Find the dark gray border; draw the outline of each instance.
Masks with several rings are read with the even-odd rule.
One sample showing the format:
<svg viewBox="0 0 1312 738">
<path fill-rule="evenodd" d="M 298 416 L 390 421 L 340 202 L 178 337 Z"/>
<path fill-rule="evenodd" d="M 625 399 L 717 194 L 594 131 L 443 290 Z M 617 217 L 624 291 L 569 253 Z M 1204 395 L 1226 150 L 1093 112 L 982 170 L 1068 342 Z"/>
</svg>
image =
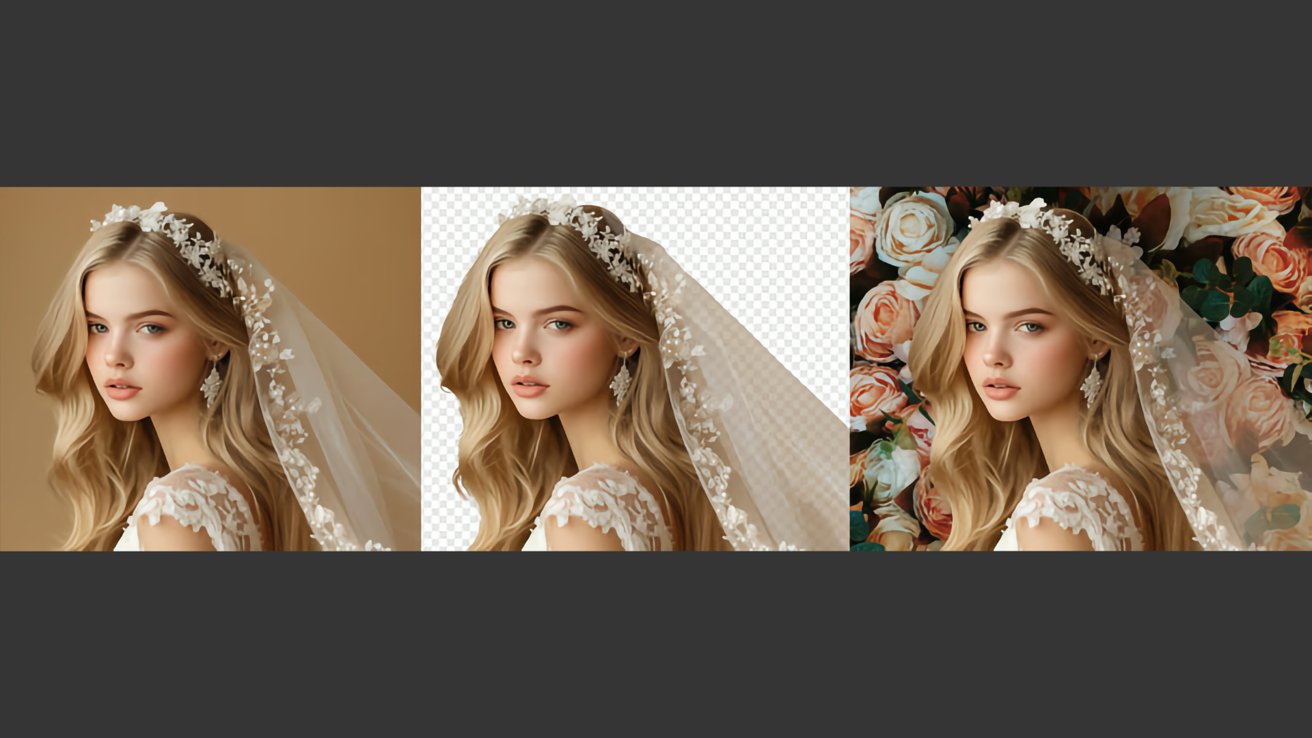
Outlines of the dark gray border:
<svg viewBox="0 0 1312 738">
<path fill-rule="evenodd" d="M 524 184 L 833 186 L 860 183 L 1083 185 L 1298 185 L 1312 173 L 1312 152 L 1299 138 L 1306 126 L 1307 34 L 1312 15 L 1305 3 L 1262 3 L 1208 10 L 1134 2 L 1122 18 L 1107 3 L 1059 11 L 1049 3 L 1019 2 L 1006 5 L 817 7 L 808 12 L 724 9 L 702 3 L 694 13 L 651 7 L 626 20 L 615 7 L 522 10 L 467 4 L 418 15 L 379 10 L 338 15 L 265 8 L 258 17 L 214 17 L 172 25 L 147 15 L 73 27 L 63 18 L 14 28 L 59 28 L 83 57 L 50 49 L 39 34 L 0 51 L 7 97 L 0 123 L 0 185 L 340 185 L 453 186 Z M 139 44 L 137 24 L 170 34 L 169 43 Z"/>
<path fill-rule="evenodd" d="M 363 733 L 538 730 L 550 723 L 613 734 L 632 722 L 638 731 L 736 734 L 762 728 L 785 735 L 832 735 L 845 731 L 946 733 L 948 725 L 974 730 L 997 725 L 1072 726 L 1119 733 L 1147 709 L 1171 706 L 1173 730 L 1274 725 L 1301 710 L 1301 646 L 1308 607 L 1308 556 L 1293 554 L 858 554 L 838 553 L 609 555 L 571 554 L 5 554 L 0 557 L 5 683 L 20 685 L 7 698 L 6 724 L 34 722 L 59 735 L 66 722 L 130 726 L 179 719 L 253 731 L 249 709 L 272 707 L 286 732 L 344 728 Z M 1286 681 L 1281 664 L 1295 667 Z"/>
</svg>

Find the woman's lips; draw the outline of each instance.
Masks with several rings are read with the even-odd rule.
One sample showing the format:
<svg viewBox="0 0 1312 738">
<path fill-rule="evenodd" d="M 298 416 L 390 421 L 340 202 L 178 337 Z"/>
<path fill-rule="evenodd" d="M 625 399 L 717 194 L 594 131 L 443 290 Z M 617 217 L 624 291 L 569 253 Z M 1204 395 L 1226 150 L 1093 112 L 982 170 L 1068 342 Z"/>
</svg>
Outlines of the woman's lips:
<svg viewBox="0 0 1312 738">
<path fill-rule="evenodd" d="M 1011 398 L 1018 392 L 1020 388 L 1000 383 L 991 383 L 984 386 L 983 391 L 990 399 L 997 400 L 1005 400 Z"/>
<path fill-rule="evenodd" d="M 141 390 L 141 388 L 123 383 L 114 383 L 105 385 L 105 394 L 112 399 L 118 401 L 125 401 L 130 399 L 137 395 Z"/>
<path fill-rule="evenodd" d="M 518 397 L 525 398 L 534 398 L 539 396 L 547 390 L 549 385 L 542 383 L 535 379 L 526 377 L 516 377 L 512 380 L 511 389 Z"/>
</svg>

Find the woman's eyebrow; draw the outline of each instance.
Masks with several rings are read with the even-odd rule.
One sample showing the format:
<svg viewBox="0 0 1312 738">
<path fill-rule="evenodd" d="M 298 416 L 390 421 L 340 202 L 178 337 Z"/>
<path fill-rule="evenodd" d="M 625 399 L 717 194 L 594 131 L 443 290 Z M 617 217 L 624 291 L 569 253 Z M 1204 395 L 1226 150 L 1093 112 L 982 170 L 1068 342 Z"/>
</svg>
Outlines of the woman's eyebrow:
<svg viewBox="0 0 1312 738">
<path fill-rule="evenodd" d="M 536 316 L 558 312 L 569 312 L 582 313 L 583 311 L 568 305 L 557 305 L 532 312 L 532 316 Z M 514 315 L 511 313 L 492 305 L 493 312 L 501 313 L 505 315 Z"/>
<path fill-rule="evenodd" d="M 147 310 L 126 316 L 126 320 L 130 321 L 139 319 L 144 317 L 155 316 L 162 316 L 170 318 L 174 318 L 173 314 L 160 310 Z M 101 320 L 105 320 L 100 316 L 87 310 L 86 317 Z"/>
<path fill-rule="evenodd" d="M 1003 316 L 1003 319 L 1009 319 L 1028 314 L 1040 314 L 1053 316 L 1053 313 L 1040 308 L 1029 308 L 1011 312 Z M 978 318 L 984 317 L 965 309 L 964 314 L 970 316 Z"/>
</svg>

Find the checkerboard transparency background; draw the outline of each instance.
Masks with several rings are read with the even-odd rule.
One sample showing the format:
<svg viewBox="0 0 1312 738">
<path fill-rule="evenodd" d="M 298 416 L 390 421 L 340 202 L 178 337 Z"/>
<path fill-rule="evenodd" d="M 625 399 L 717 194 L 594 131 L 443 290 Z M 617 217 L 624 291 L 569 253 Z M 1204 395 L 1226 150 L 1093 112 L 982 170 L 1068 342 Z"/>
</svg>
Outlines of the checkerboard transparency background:
<svg viewBox="0 0 1312 738">
<path fill-rule="evenodd" d="M 518 196 L 557 198 L 570 194 L 581 204 L 597 204 L 616 214 L 629 230 L 660 243 L 668 253 L 846 424 L 848 399 L 848 189 L 844 188 L 744 188 L 722 187 L 653 188 L 518 187 L 510 188 L 423 188 L 422 310 L 423 546 L 426 550 L 464 550 L 472 541 L 478 526 L 477 506 L 457 494 L 451 482 L 461 424 L 455 396 L 441 390 L 435 361 L 437 337 L 461 279 L 496 228 L 496 214 L 508 211 Z"/>
</svg>

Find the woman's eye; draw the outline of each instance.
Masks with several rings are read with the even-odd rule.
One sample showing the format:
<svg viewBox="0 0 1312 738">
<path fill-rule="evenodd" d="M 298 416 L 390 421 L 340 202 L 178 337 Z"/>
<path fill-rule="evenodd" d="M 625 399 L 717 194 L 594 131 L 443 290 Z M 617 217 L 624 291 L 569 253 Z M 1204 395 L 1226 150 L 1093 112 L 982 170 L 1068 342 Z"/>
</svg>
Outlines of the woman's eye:
<svg viewBox="0 0 1312 738">
<path fill-rule="evenodd" d="M 966 328 L 968 332 L 981 332 L 986 328 L 981 322 L 977 321 L 966 321 Z"/>
<path fill-rule="evenodd" d="M 567 330 L 573 327 L 573 324 L 563 320 L 553 320 L 548 322 L 548 326 L 554 330 Z"/>
<path fill-rule="evenodd" d="M 88 326 L 89 332 L 95 334 L 100 334 L 107 333 L 108 329 L 104 324 L 98 323 L 89 323 Z"/>
<path fill-rule="evenodd" d="M 1045 329 L 1041 324 L 1030 322 L 1021 324 L 1020 328 L 1023 332 L 1032 333 L 1040 332 Z"/>
<path fill-rule="evenodd" d="M 166 329 L 162 326 L 155 324 L 147 324 L 142 326 L 140 330 L 151 335 L 157 335 L 163 333 Z"/>
<path fill-rule="evenodd" d="M 509 330 L 514 328 L 514 322 L 508 319 L 494 319 L 494 328 L 498 330 Z"/>
</svg>

